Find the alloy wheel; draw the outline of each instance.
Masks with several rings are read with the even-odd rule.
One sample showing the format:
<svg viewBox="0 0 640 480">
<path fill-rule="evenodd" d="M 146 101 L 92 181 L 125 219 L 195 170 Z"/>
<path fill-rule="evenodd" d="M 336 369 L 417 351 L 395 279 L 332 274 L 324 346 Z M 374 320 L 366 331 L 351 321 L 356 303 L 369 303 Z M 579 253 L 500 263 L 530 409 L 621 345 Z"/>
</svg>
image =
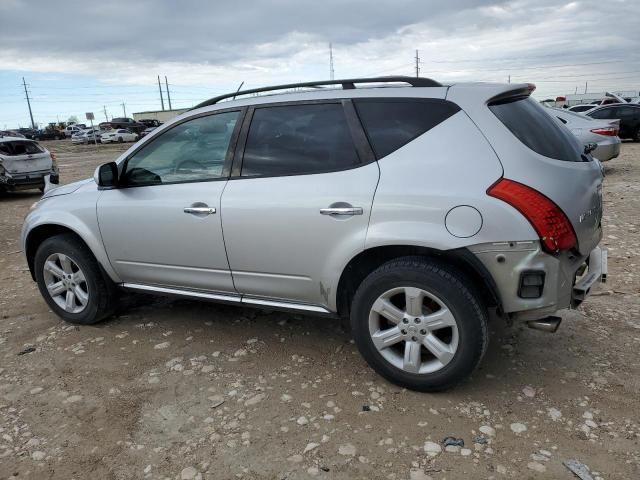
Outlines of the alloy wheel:
<svg viewBox="0 0 640 480">
<path fill-rule="evenodd" d="M 417 374 L 433 373 L 442 369 L 453 359 L 458 348 L 459 334 L 457 322 L 452 312 L 440 298 L 425 290 L 414 287 L 397 287 L 385 292 L 373 303 L 369 316 L 369 332 L 374 345 L 383 358 L 394 366 L 408 373 Z"/>
<path fill-rule="evenodd" d="M 67 312 L 76 314 L 81 312 L 86 308 L 89 298 L 88 286 L 84 274 L 75 261 L 69 256 L 59 253 L 54 253 L 47 258 L 44 264 L 43 271 L 44 280 L 48 293 L 58 306 Z"/>
</svg>

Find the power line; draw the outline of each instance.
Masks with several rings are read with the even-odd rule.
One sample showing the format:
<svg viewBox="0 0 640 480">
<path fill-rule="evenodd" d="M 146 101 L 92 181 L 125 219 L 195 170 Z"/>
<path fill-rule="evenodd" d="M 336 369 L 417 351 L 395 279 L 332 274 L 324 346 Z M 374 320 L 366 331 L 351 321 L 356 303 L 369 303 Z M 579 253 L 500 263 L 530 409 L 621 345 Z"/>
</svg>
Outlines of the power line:
<svg viewBox="0 0 640 480">
<path fill-rule="evenodd" d="M 29 113 L 31 121 L 32 128 L 35 130 L 36 126 L 34 121 L 28 92 L 26 83 L 24 77 L 22 77 L 23 81 L 24 90 L 28 106 Z"/>
<path fill-rule="evenodd" d="M 330 80 L 334 80 L 335 77 L 334 64 L 333 54 L 332 43 L 329 43 L 329 62 L 330 60 L 329 66 Z"/>
<path fill-rule="evenodd" d="M 172 110 L 170 93 L 169 90 L 169 86 L 166 74 L 165 77 L 165 81 L 167 96 L 169 108 L 169 110 Z"/>
<path fill-rule="evenodd" d="M 165 110 L 164 105 L 162 90 L 160 81 L 160 77 L 158 74 L 158 85 L 160 97 L 162 110 L 163 111 Z"/>
</svg>

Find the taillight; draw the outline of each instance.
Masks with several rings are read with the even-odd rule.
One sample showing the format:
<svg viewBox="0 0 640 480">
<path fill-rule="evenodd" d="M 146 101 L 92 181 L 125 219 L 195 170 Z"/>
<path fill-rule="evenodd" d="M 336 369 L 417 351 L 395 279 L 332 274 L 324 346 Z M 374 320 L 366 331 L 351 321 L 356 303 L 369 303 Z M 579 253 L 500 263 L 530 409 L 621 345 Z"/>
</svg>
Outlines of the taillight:
<svg viewBox="0 0 640 480">
<path fill-rule="evenodd" d="M 615 127 L 604 127 L 602 128 L 595 128 L 590 130 L 591 132 L 599 135 L 610 136 L 617 136 L 619 130 Z"/>
<path fill-rule="evenodd" d="M 550 199 L 536 190 L 520 183 L 512 180 L 502 178 L 494 184 L 487 190 L 487 194 L 504 201 L 518 210 L 531 224 L 540 238 L 543 247 L 546 251 L 554 253 L 563 250 L 571 249 L 577 245 L 577 239 L 573 227 L 564 212 Z"/>
</svg>

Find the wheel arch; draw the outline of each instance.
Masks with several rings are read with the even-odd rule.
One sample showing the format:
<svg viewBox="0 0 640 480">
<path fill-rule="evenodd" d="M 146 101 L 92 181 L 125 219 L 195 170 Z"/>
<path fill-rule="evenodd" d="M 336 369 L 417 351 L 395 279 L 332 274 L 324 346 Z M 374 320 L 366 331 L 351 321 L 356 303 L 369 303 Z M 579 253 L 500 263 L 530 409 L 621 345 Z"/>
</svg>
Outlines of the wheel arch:
<svg viewBox="0 0 640 480">
<path fill-rule="evenodd" d="M 501 308 L 501 301 L 499 291 L 491 274 L 475 255 L 465 248 L 444 251 L 422 246 L 402 245 L 387 245 L 374 247 L 361 251 L 349 261 L 341 273 L 336 293 L 336 306 L 338 313 L 341 317 L 348 317 L 350 313 L 351 301 L 358 287 L 365 277 L 384 263 L 394 259 L 409 256 L 420 256 L 425 258 L 437 259 L 441 262 L 455 267 L 470 279 L 487 305 L 487 306 Z"/>
<path fill-rule="evenodd" d="M 89 250 L 97 261 L 104 274 L 112 280 L 117 281 L 113 277 L 109 263 L 105 264 L 105 259 L 101 258 L 91 246 L 91 245 L 83 236 L 73 229 L 66 225 L 49 223 L 45 223 L 36 226 L 31 229 L 26 236 L 24 247 L 24 252 L 27 259 L 28 266 L 32 279 L 36 280 L 35 276 L 34 261 L 37 250 L 42 243 L 47 239 L 57 235 L 66 234 L 71 234 Z"/>
</svg>

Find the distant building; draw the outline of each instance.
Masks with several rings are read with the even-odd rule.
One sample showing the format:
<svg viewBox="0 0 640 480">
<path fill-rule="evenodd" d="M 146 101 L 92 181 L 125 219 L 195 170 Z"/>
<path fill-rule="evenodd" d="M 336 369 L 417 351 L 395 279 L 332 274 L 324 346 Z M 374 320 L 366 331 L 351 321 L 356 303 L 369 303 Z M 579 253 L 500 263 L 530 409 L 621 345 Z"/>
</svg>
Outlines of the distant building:
<svg viewBox="0 0 640 480">
<path fill-rule="evenodd" d="M 149 111 L 133 113 L 133 119 L 137 121 L 144 119 L 154 119 L 164 123 L 185 112 L 190 109 L 186 108 L 184 109 L 163 110 Z"/>
</svg>

